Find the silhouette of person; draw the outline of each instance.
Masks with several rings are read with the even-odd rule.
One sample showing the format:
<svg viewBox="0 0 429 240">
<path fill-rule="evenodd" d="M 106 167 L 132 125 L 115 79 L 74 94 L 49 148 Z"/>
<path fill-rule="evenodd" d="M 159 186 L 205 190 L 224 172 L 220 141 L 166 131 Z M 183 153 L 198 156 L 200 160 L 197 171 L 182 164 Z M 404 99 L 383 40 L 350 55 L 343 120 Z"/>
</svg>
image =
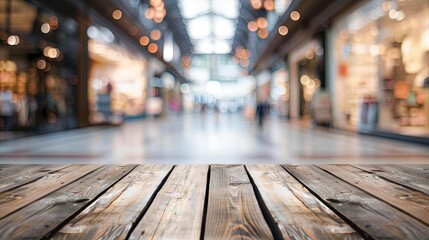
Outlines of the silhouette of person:
<svg viewBox="0 0 429 240">
<path fill-rule="evenodd" d="M 258 123 L 258 127 L 261 128 L 263 127 L 263 124 L 265 116 L 267 113 L 268 109 L 268 105 L 264 102 L 260 102 L 257 104 L 256 111 L 256 116 Z"/>
</svg>

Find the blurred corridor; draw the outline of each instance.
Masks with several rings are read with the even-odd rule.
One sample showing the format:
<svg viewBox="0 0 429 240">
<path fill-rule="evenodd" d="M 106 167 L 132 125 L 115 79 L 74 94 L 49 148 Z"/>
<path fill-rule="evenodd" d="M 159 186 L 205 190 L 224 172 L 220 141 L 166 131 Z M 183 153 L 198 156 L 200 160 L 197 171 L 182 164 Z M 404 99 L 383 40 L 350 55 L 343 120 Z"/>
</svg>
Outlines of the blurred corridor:
<svg viewBox="0 0 429 240">
<path fill-rule="evenodd" d="M 355 164 L 364 163 L 429 163 L 429 148 L 425 146 L 324 129 L 315 129 L 274 118 L 267 119 L 262 130 L 258 129 L 256 120 L 243 117 L 241 114 L 223 114 L 197 113 L 163 118 L 128 121 L 120 127 L 95 127 L 68 131 L 19 139 L 0 143 L 0 163 L 46 163 L 102 163 L 106 164 L 121 163 L 157 163 L 161 164 L 204 163 L 282 163 L 305 164 L 340 163 Z"/>
<path fill-rule="evenodd" d="M 314 1 L 292 0 L 76 0 L 0 0 L 0 126 L 1 160 L 30 162 L 33 157 L 44 162 L 57 157 L 60 162 L 88 161 L 95 162 L 238 162 L 245 161 L 262 162 L 361 161 L 399 160 L 407 153 L 406 162 L 425 160 L 427 150 L 407 144 L 372 138 L 366 135 L 386 137 L 429 145 L 429 2 L 425 0 L 320 0 Z M 269 109 L 271 118 L 259 133 L 253 121 L 246 120 L 264 112 L 257 109 Z M 58 133 L 26 139 L 13 139 L 53 132 Z M 312 126 L 328 126 L 330 130 L 315 130 Z M 93 126 L 121 126 L 117 128 L 103 127 L 85 129 Z M 213 112 L 231 114 L 215 116 Z"/>
</svg>

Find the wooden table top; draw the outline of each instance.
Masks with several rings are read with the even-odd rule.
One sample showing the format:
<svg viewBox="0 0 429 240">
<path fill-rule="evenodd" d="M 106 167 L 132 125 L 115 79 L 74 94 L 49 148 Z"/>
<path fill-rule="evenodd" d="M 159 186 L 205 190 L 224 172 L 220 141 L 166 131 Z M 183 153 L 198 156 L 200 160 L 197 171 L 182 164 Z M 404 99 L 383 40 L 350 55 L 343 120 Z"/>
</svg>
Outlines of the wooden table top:
<svg viewBox="0 0 429 240">
<path fill-rule="evenodd" d="M 276 239 L 429 239 L 429 165 L 267 165 L 0 165 L 0 239 L 47 238 L 54 239 Z"/>
</svg>

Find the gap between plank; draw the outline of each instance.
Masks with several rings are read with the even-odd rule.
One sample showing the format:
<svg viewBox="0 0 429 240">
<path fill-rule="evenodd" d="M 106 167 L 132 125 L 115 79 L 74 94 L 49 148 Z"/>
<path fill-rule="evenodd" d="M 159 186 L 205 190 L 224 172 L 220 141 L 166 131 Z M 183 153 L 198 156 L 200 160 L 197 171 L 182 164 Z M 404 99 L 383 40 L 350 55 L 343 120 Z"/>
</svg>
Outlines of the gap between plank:
<svg viewBox="0 0 429 240">
<path fill-rule="evenodd" d="M 410 186 L 408 186 L 404 184 L 399 181 L 392 180 L 381 175 L 377 174 L 377 172 L 375 171 L 370 171 L 362 168 L 357 165 L 347 164 L 348 165 L 358 170 L 360 170 L 369 174 L 371 174 L 383 179 L 384 180 L 389 182 L 403 187 L 406 188 L 428 195 L 426 193 L 420 190 Z M 386 173 L 390 173 L 385 171 L 384 171 Z M 406 175 L 408 175 L 407 173 Z"/>
<path fill-rule="evenodd" d="M 156 189 L 152 194 L 145 207 L 142 209 L 140 213 L 135 220 L 128 232 L 125 239 L 129 239 L 131 237 L 130 236 L 137 226 L 143 217 L 146 213 L 149 208 L 152 204 L 154 200 L 162 188 L 165 184 L 172 172 L 175 168 L 177 166 L 173 165 L 170 170 L 163 179 Z"/>
<path fill-rule="evenodd" d="M 206 187 L 204 204 L 201 229 L 200 236 L 200 240 L 204 240 L 206 224 L 206 222 L 208 207 L 209 193 L 211 174 L 211 165 L 209 165 L 207 176 L 207 180 Z"/>
<path fill-rule="evenodd" d="M 51 239 L 54 235 L 56 233 L 62 228 L 67 225 L 70 221 L 76 217 L 90 205 L 100 197 L 106 192 L 113 186 L 128 175 L 129 173 L 135 169 L 139 165 L 136 165 L 120 178 L 109 186 L 104 190 L 102 191 L 96 196 L 91 200 L 89 201 L 83 206 L 73 214 L 71 215 L 63 221 L 58 226 L 54 228 L 48 233 L 43 237 L 40 239 Z M 103 167 L 100 167 L 82 177 L 82 178 L 86 176 L 91 173 Z M 71 183 L 69 184 L 71 184 L 79 180 L 80 178 L 75 181 Z"/>
<path fill-rule="evenodd" d="M 10 188 L 11 189 L 0 190 L 0 194 L 1 193 L 13 190 L 17 188 L 21 187 L 25 185 L 30 184 L 44 177 L 57 172 L 62 170 L 66 168 L 72 166 L 70 165 L 64 165 L 63 167 L 52 171 L 46 171 L 46 174 L 39 177 L 31 180 L 27 182 L 23 181 L 25 182 L 20 183 L 15 186 Z M 32 174 L 33 174 L 33 172 L 29 173 Z M 39 170 L 38 172 L 40 172 Z"/>
<path fill-rule="evenodd" d="M 340 212 L 330 205 L 328 201 L 327 201 L 321 197 L 304 183 L 299 178 L 295 177 L 295 175 L 282 165 L 279 165 L 301 184 L 312 194 L 318 199 L 326 206 L 338 216 L 348 224 L 359 234 L 364 238 L 367 239 L 374 240 L 374 238 L 369 235 L 364 229 L 362 229 L 352 221 Z M 338 178 L 335 175 L 334 177 L 343 182 L 345 182 L 343 180 Z M 348 184 L 347 182 L 344 183 Z"/>
<path fill-rule="evenodd" d="M 385 203 L 389 206 L 399 211 L 425 225 L 427 225 L 427 223 L 423 221 L 424 220 L 418 218 L 409 212 L 401 208 L 395 204 L 390 203 L 392 202 L 386 201 L 382 198 L 368 191 L 363 188 L 359 187 L 349 183 L 341 178 L 336 176 L 332 173 L 316 165 L 314 165 L 314 166 L 323 171 L 339 179 L 349 185 L 356 188 L 370 196 L 374 197 L 376 199 L 380 200 L 380 201 Z M 387 182 L 391 182 L 396 185 L 400 185 L 395 182 L 389 181 Z M 410 188 L 405 186 L 405 188 L 416 191 L 412 188 Z M 371 172 L 369 174 L 375 175 L 375 176 L 379 177 L 379 176 Z M 340 166 L 336 165 L 334 166 L 338 166 L 339 167 Z M 356 170 L 360 170 L 359 168 Z"/>
<path fill-rule="evenodd" d="M 283 239 L 283 236 L 279 227 L 276 221 L 272 215 L 271 214 L 263 199 L 263 198 L 252 177 L 248 170 L 246 165 L 244 165 L 244 168 L 247 174 L 253 189 L 256 198 L 265 220 L 268 224 L 273 235 L 274 239 Z"/>
</svg>

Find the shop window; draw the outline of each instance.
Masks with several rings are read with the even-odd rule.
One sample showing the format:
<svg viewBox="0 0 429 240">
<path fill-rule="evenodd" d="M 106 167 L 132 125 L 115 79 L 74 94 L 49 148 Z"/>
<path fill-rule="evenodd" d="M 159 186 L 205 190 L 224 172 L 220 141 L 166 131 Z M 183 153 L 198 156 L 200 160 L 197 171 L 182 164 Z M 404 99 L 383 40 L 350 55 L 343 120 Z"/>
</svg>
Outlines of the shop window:
<svg viewBox="0 0 429 240">
<path fill-rule="evenodd" d="M 77 58 L 76 54 L 78 45 L 78 25 L 73 18 L 60 15 L 53 11 L 36 6 L 29 2 L 18 0 L 0 1 L 0 34 L 1 38 L 0 49 L 0 85 L 2 100 L 10 99 L 13 109 L 7 120 L 3 117 L 0 121 L 1 130 L 14 131 L 36 131 L 41 132 L 46 131 L 59 130 L 76 127 L 75 99 L 76 93 L 75 86 L 77 82 Z M 11 94 L 11 98 L 7 97 Z"/>
<path fill-rule="evenodd" d="M 370 98 L 377 103 L 377 122 L 373 125 L 377 129 L 412 135 L 429 135 L 429 99 L 428 90 L 425 86 L 425 80 L 429 75 L 429 17 L 429 3 L 424 0 L 407 1 L 373 0 L 358 7 L 337 22 L 333 30 L 335 74 L 334 89 L 337 121 L 341 127 L 359 127 L 365 120 L 365 101 Z"/>
</svg>

